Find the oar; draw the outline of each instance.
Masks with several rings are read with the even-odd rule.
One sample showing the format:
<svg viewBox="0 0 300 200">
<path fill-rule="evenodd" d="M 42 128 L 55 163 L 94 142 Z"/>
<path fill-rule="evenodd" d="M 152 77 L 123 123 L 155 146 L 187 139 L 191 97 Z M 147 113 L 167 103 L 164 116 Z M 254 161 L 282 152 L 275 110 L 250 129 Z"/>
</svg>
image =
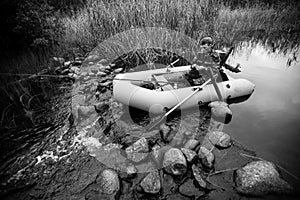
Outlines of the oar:
<svg viewBox="0 0 300 200">
<path fill-rule="evenodd" d="M 176 63 L 181 59 L 178 59 L 168 65 L 166 68 L 166 71 L 169 72 L 170 72 L 170 71 L 169 67 L 173 68 L 175 63 Z"/>
<path fill-rule="evenodd" d="M 208 76 L 209 74 L 211 81 L 212 79 L 212 83 L 215 89 L 217 94 L 220 101 L 223 101 L 223 99 L 219 88 L 216 81 L 214 76 L 213 73 L 212 69 L 210 67 L 208 70 Z"/>
<path fill-rule="evenodd" d="M 170 110 L 161 117 L 160 120 L 159 120 L 153 124 L 150 128 L 147 129 L 150 130 L 152 129 L 160 123 L 171 113 L 185 102 L 193 96 L 205 86 L 212 80 L 210 79 L 207 80 L 207 81 L 200 86 L 198 86 L 196 90 L 176 105 Z"/>
<path fill-rule="evenodd" d="M 168 65 L 166 68 L 167 68 L 171 66 L 173 68 L 175 63 L 176 63 L 181 59 L 178 59 Z"/>
<path fill-rule="evenodd" d="M 127 81 L 138 81 L 145 82 L 149 82 L 153 83 L 151 82 L 165 83 L 167 84 L 172 83 L 179 83 L 179 82 L 165 81 L 154 81 L 156 80 L 152 81 L 145 80 L 133 79 L 126 79 L 112 78 L 114 79 L 109 79 L 112 80 Z"/>
<path fill-rule="evenodd" d="M 138 81 L 143 82 L 154 83 L 152 82 L 160 83 L 171 84 L 169 83 L 176 84 L 174 83 L 179 84 L 183 84 L 182 82 L 170 81 L 157 81 L 155 80 L 151 81 L 145 80 L 131 79 L 125 79 L 115 78 L 113 78 L 108 80 L 112 80 L 125 81 Z"/>
</svg>

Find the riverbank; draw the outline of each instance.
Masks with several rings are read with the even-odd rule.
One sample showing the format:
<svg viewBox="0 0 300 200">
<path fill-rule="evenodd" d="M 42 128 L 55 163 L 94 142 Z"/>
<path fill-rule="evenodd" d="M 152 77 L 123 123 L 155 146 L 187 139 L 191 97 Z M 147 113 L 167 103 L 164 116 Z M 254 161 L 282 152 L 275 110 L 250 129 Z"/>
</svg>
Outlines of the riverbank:
<svg viewBox="0 0 300 200">
<path fill-rule="evenodd" d="M 7 163 L 6 171 L 2 171 L 1 180 L 1 195 L 3 199 L 145 199 L 233 199 L 249 199 L 244 195 L 237 188 L 238 184 L 236 177 L 237 170 L 255 159 L 255 153 L 240 145 L 225 135 L 227 139 L 220 144 L 211 142 L 216 141 L 208 136 L 211 130 L 217 122 L 212 119 L 209 108 L 200 108 L 196 126 L 192 131 L 189 122 L 193 119 L 184 116 L 179 128 L 176 121 L 168 121 L 150 132 L 133 131 L 131 123 L 124 123 L 122 117 L 126 111 L 123 105 L 112 99 L 112 77 L 123 70 L 116 65 L 112 65 L 97 55 L 91 55 L 80 65 L 76 64 L 83 62 L 79 58 L 69 63 L 68 67 L 64 66 L 60 73 L 64 73 L 76 81 L 71 85 L 67 86 L 67 93 L 62 92 L 59 98 L 53 104 L 59 107 L 58 101 L 67 104 L 56 111 L 73 115 L 61 115 L 60 125 L 50 132 L 53 132 L 43 140 L 30 147 L 26 154 L 21 155 L 13 162 Z M 267 198 L 273 199 L 277 196 L 267 196 Z M 288 187 L 287 189 L 281 193 L 289 192 Z M 136 152 L 135 148 L 141 150 Z"/>
</svg>

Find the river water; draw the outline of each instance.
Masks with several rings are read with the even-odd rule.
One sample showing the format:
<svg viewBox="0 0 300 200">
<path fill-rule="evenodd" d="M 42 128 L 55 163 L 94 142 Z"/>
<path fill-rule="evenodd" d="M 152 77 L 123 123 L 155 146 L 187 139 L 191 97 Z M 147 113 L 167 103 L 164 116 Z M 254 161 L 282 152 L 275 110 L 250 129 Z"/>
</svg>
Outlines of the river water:
<svg viewBox="0 0 300 200">
<path fill-rule="evenodd" d="M 246 146 L 256 151 L 258 156 L 270 161 L 284 168 L 298 177 L 300 177 L 300 136 L 299 132 L 300 128 L 300 63 L 295 62 L 289 67 L 287 67 L 288 54 L 284 55 L 276 53 L 270 53 L 262 46 L 258 45 L 250 52 L 247 48 L 235 54 L 230 60 L 242 64 L 242 72 L 238 74 L 230 74 L 235 78 L 244 78 L 249 80 L 256 85 L 255 91 L 247 101 L 238 104 L 234 104 L 230 106 L 233 113 L 233 117 L 232 122 L 225 126 L 225 132 L 228 132 L 234 138 Z M 300 181 L 296 179 L 297 185 L 300 185 Z"/>
</svg>

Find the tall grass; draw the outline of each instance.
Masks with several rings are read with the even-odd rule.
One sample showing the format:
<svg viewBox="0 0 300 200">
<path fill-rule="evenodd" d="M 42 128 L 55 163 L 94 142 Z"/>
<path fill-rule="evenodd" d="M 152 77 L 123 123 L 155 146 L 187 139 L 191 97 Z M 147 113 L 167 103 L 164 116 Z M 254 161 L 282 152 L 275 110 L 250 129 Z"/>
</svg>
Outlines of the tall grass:
<svg viewBox="0 0 300 200">
<path fill-rule="evenodd" d="M 299 41 L 300 19 L 298 10 L 300 3 L 289 4 L 282 7 L 278 4 L 275 6 L 255 3 L 254 5 L 248 2 L 246 6 L 233 9 L 231 5 L 217 0 L 127 0 L 114 1 L 98 0 L 88 0 L 87 4 L 81 11 L 74 15 L 62 18 L 62 21 L 66 28 L 64 41 L 67 46 L 77 47 L 86 51 L 89 51 L 99 43 L 118 33 L 134 28 L 147 27 L 162 27 L 180 32 L 196 40 L 200 40 L 205 35 L 209 35 L 214 37 L 216 41 L 224 45 L 230 45 L 237 44 L 243 41 L 260 41 L 273 48 L 280 48 L 282 50 L 296 46 Z"/>
<path fill-rule="evenodd" d="M 76 11 L 58 14 L 61 21 L 64 27 L 64 34 L 59 37 L 58 47 L 55 51 L 55 56 L 66 57 L 71 55 L 86 54 L 96 47 L 98 44 L 119 33 L 137 28 L 152 27 L 159 27 L 178 32 L 191 38 L 197 42 L 204 36 L 210 35 L 215 39 L 219 47 L 233 45 L 238 46 L 245 41 L 251 41 L 253 44 L 259 42 L 274 52 L 276 51 L 285 53 L 289 50 L 299 46 L 300 36 L 300 2 L 290 0 L 280 1 L 274 0 L 275 3 L 269 5 L 266 1 L 258 0 L 254 1 L 246 0 L 242 1 L 230 0 L 223 1 L 219 0 L 86 0 L 85 5 L 81 5 Z M 47 53 L 43 52 L 35 53 L 29 51 L 10 59 L 3 59 L 6 61 L 0 63 L 1 67 L 1 71 L 5 71 L 33 73 L 49 66 L 49 57 L 54 56 L 52 51 Z M 159 38 L 159 33 L 154 33 L 160 42 L 164 42 L 163 37 Z M 135 43 L 137 49 L 141 44 Z M 140 39 L 139 42 L 146 42 Z"/>
<path fill-rule="evenodd" d="M 204 35 L 209 35 L 214 34 L 212 21 L 215 21 L 218 16 L 218 11 L 221 4 L 215 0 L 186 0 L 182 1 L 178 0 L 174 1 L 168 0 L 133 0 L 109 1 L 109 2 L 102 0 L 99 1 L 89 0 L 85 8 L 80 12 L 73 16 L 63 18 L 62 20 L 66 28 L 65 42 L 70 45 L 79 46 L 82 48 L 89 47 L 94 47 L 100 42 L 116 34 L 133 28 L 150 27 L 162 27 L 181 32 L 191 37 L 196 38 L 202 37 Z"/>
<path fill-rule="evenodd" d="M 299 46 L 300 16 L 296 8 L 300 6 L 299 2 L 297 5 L 293 5 L 285 6 L 284 8 L 277 6 L 262 7 L 258 5 L 255 5 L 251 7 L 244 8 L 240 8 L 232 10 L 228 7 L 223 7 L 219 11 L 219 15 L 214 27 L 216 33 L 220 34 L 219 38 L 223 38 L 230 43 L 234 43 L 234 41 L 249 41 L 263 44 L 267 48 L 272 49 L 273 53 L 277 50 L 284 53 L 288 50 Z"/>
</svg>

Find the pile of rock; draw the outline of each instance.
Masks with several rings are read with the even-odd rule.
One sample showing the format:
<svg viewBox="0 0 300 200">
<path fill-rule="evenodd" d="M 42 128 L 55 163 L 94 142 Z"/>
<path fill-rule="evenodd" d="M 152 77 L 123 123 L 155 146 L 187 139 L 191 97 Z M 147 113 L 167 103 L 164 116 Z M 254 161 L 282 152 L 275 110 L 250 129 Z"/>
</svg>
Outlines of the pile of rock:
<svg viewBox="0 0 300 200">
<path fill-rule="evenodd" d="M 71 61 L 67 61 L 63 58 L 57 57 L 53 57 L 52 60 L 52 66 L 54 66 L 54 72 L 58 75 L 65 75 L 73 79 L 84 78 L 82 79 L 87 80 L 91 78 L 100 78 L 120 73 L 124 71 L 124 69 L 122 68 L 116 68 L 116 65 L 112 63 L 109 64 L 107 60 L 103 59 L 100 59 L 96 56 L 90 56 L 85 59 L 84 57 L 77 57 L 73 60 Z M 111 83 L 105 83 L 108 81 L 104 81 L 99 84 L 103 87 L 106 87 L 111 85 Z M 85 67 L 82 68 L 82 67 L 85 63 Z"/>
<path fill-rule="evenodd" d="M 81 66 L 84 59 L 83 57 L 77 57 L 72 61 L 67 61 L 63 58 L 57 57 L 53 57 L 52 62 L 54 66 L 55 67 L 54 72 L 59 75 L 66 75 L 70 77 L 70 78 L 77 79 L 80 74 L 80 66 Z"/>
<path fill-rule="evenodd" d="M 163 152 L 162 161 L 162 168 L 152 167 L 146 169 L 148 170 L 137 186 L 136 191 L 141 194 L 149 194 L 153 195 L 161 193 L 163 189 L 162 186 L 163 178 L 166 174 L 172 176 L 174 180 L 181 180 L 178 186 L 178 192 L 184 196 L 197 198 L 204 195 L 212 189 L 212 185 L 207 179 L 211 171 L 214 167 L 215 158 L 213 153 L 209 150 L 202 146 L 199 147 L 197 152 L 188 148 L 180 148 L 170 147 L 166 149 L 164 148 L 159 148 L 156 144 L 151 151 L 146 138 L 141 138 L 130 146 L 126 148 L 127 157 L 135 174 L 138 172 L 137 168 L 147 166 L 142 162 L 148 162 L 146 158 L 148 155 L 159 155 L 159 153 Z M 244 195 L 260 196 L 272 193 L 276 193 L 280 194 L 287 193 L 291 193 L 292 187 L 281 178 L 274 164 L 266 161 L 254 161 L 238 169 L 232 179 L 236 184 L 236 191 L 241 194 Z M 117 172 L 111 169 L 109 169 L 103 172 L 102 185 L 104 193 L 115 195 L 121 187 Z M 159 156 L 150 157 L 155 160 L 158 161 Z M 128 169 L 125 173 L 132 173 Z M 195 149 L 194 145 L 191 145 L 192 149 Z M 192 144 L 190 140 L 187 144 Z"/>
</svg>

